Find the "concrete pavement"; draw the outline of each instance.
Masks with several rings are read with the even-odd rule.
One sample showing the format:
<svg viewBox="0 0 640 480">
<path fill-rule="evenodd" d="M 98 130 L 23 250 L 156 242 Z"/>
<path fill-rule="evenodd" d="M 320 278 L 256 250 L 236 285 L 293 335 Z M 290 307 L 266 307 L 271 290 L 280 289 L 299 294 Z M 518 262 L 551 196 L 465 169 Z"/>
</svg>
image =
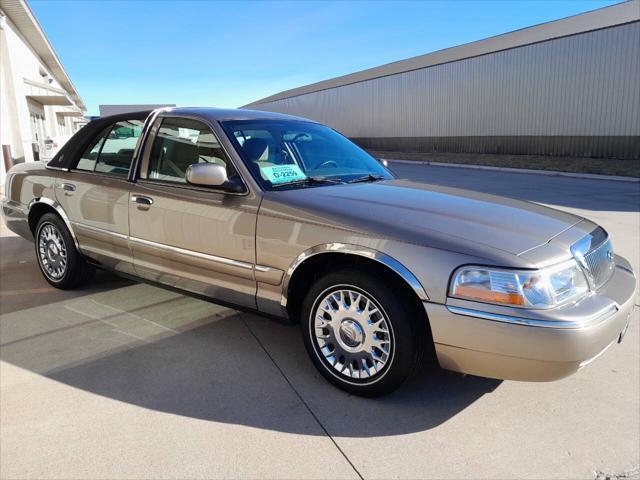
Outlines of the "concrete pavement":
<svg viewBox="0 0 640 480">
<path fill-rule="evenodd" d="M 394 394 L 375 400 L 352 397 L 326 384 L 307 359 L 297 328 L 100 273 L 92 284 L 74 292 L 51 289 L 38 272 L 32 244 L 10 234 L 3 226 L 0 242 L 0 478 L 590 478 L 598 472 L 617 474 L 637 469 L 640 462 L 640 331 L 637 311 L 624 342 L 575 375 L 554 383 L 501 382 L 425 368 Z M 615 249 L 640 269 L 640 186 L 633 184 L 425 166 L 391 165 L 401 177 L 480 190 L 548 204 L 589 217 L 605 226 L 613 236 Z"/>
</svg>

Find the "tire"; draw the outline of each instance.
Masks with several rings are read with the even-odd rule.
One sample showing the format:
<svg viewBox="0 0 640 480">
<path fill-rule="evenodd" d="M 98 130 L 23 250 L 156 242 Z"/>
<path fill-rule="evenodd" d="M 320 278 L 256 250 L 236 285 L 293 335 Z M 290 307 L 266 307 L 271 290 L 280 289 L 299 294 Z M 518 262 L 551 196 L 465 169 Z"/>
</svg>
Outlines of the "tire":
<svg viewBox="0 0 640 480">
<path fill-rule="evenodd" d="M 301 312 L 301 327 L 304 343 L 311 360 L 322 375 L 332 384 L 352 394 L 367 397 L 374 397 L 389 393 L 398 388 L 412 373 L 418 362 L 421 346 L 419 331 L 415 324 L 415 309 L 407 300 L 406 296 L 390 287 L 380 280 L 357 270 L 343 270 L 322 276 L 309 290 L 303 302 Z"/>
<path fill-rule="evenodd" d="M 59 289 L 73 289 L 89 281 L 93 274 L 95 269 L 88 264 L 77 250 L 71 234 L 63 221 L 56 213 L 46 213 L 39 219 L 35 231 L 35 252 L 41 272 L 48 283 Z"/>
</svg>

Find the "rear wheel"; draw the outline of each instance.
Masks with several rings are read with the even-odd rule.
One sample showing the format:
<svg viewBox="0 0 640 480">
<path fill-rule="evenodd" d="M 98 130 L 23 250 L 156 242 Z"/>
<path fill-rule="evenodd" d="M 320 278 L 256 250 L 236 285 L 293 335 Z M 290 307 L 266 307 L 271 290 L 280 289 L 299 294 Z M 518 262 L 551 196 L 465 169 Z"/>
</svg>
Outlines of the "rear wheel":
<svg viewBox="0 0 640 480">
<path fill-rule="evenodd" d="M 95 270 L 82 257 L 76 249 L 71 234 L 60 217 L 53 213 L 47 213 L 39 219 L 35 232 L 35 248 L 39 266 L 44 277 L 52 286 L 62 289 L 72 289 L 88 281 Z"/>
<path fill-rule="evenodd" d="M 414 326 L 413 310 L 407 303 L 405 297 L 378 280 L 356 270 L 346 270 L 325 275 L 310 288 L 302 306 L 301 326 L 305 345 L 313 363 L 327 380 L 342 389 L 357 395 L 372 397 L 389 393 L 398 387 L 410 374 L 418 361 L 419 345 Z"/>
</svg>

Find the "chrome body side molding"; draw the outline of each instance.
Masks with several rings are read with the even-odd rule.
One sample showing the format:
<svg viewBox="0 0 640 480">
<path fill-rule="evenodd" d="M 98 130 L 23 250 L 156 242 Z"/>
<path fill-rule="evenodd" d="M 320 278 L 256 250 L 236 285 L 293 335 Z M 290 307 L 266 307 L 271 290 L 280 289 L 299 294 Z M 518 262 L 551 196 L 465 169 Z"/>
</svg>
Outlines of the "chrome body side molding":
<svg viewBox="0 0 640 480">
<path fill-rule="evenodd" d="M 248 270 L 254 270 L 254 265 L 250 263 L 212 255 L 168 245 L 161 244 L 155 242 L 134 237 L 129 237 L 130 242 L 151 246 L 165 251 L 194 257 L 217 263 L 228 265 Z"/>
<path fill-rule="evenodd" d="M 402 277 L 405 281 L 413 290 L 421 301 L 428 301 L 429 298 L 421 283 L 407 268 L 395 259 L 388 255 L 379 251 L 366 247 L 355 245 L 340 243 L 331 243 L 312 247 L 301 254 L 292 262 L 285 275 L 282 288 L 281 303 L 282 308 L 286 311 L 289 283 L 293 275 L 299 266 L 311 257 L 322 254 L 334 252 L 359 256 L 371 259 L 389 268 Z"/>
<path fill-rule="evenodd" d="M 112 236 L 119 239 L 128 240 L 129 238 L 128 236 L 120 233 L 114 232 L 94 226 L 76 222 L 71 222 L 74 226 L 80 229 L 91 231 L 102 234 Z"/>
<path fill-rule="evenodd" d="M 149 246 L 169 252 L 176 253 L 201 259 L 216 263 L 240 268 L 246 270 L 250 270 L 264 275 L 281 273 L 281 271 L 268 266 L 256 264 L 203 253 L 163 244 L 122 234 L 93 226 L 75 222 L 73 225 L 80 229 L 87 230 L 102 234 L 111 236 L 131 242 Z"/>
</svg>

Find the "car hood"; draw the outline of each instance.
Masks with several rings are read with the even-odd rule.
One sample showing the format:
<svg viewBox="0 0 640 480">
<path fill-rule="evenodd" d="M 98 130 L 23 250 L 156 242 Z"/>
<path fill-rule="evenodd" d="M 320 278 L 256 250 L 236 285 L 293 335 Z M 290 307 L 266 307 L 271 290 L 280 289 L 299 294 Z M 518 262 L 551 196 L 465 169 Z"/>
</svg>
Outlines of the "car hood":
<svg viewBox="0 0 640 480">
<path fill-rule="evenodd" d="M 581 221 L 580 217 L 536 204 L 473 191 L 401 180 L 390 180 L 371 183 L 325 186 L 267 193 L 265 207 L 306 220 L 423 245 L 459 251 L 468 251 L 471 245 L 481 245 L 513 254 L 518 255 L 544 244 Z"/>
</svg>

